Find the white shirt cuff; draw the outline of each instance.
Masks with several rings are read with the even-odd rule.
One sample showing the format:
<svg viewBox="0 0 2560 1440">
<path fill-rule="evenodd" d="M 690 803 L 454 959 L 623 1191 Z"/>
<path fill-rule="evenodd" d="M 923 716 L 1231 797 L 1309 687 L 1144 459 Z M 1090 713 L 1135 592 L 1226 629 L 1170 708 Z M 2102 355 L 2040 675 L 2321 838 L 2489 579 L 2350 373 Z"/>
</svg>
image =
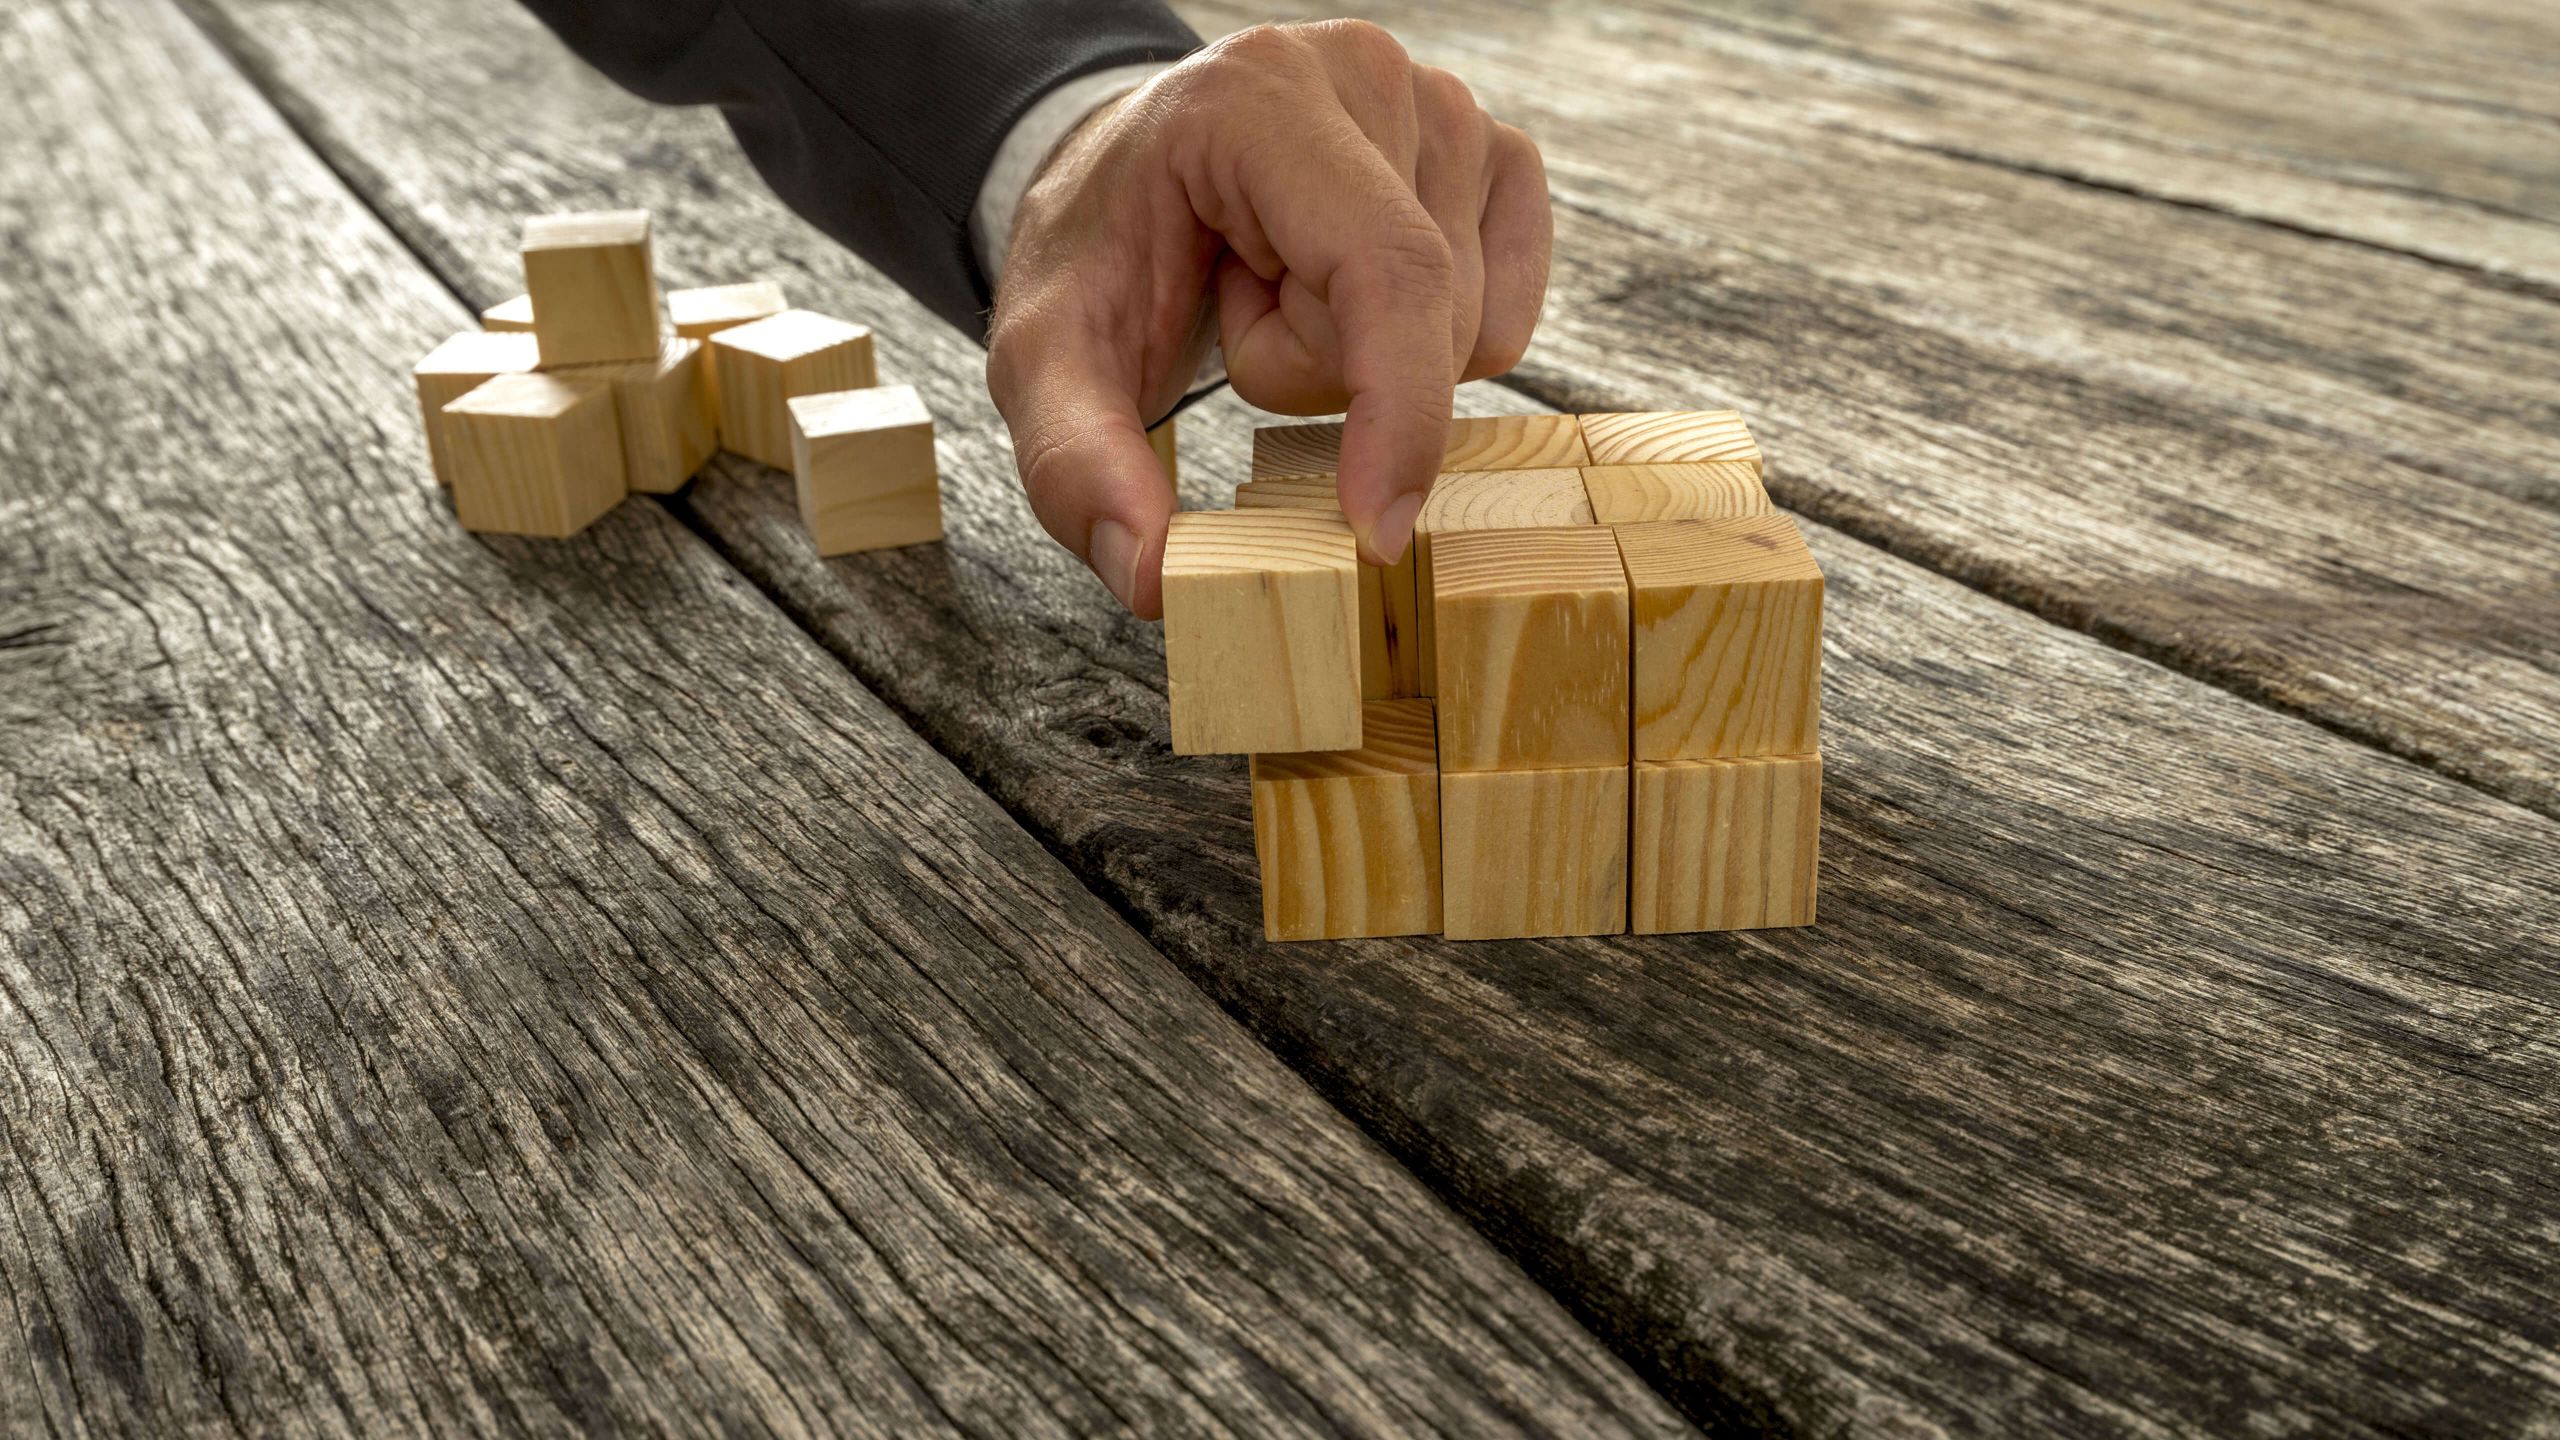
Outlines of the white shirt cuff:
<svg viewBox="0 0 2560 1440">
<path fill-rule="evenodd" d="M 1065 82 L 1045 93 L 1016 122 L 1001 143 L 976 198 L 968 225 L 973 249 L 991 288 L 999 281 L 1021 199 L 1057 145 L 1097 108 L 1129 93 L 1171 66 L 1166 63 L 1140 63 L 1096 71 Z"/>
</svg>

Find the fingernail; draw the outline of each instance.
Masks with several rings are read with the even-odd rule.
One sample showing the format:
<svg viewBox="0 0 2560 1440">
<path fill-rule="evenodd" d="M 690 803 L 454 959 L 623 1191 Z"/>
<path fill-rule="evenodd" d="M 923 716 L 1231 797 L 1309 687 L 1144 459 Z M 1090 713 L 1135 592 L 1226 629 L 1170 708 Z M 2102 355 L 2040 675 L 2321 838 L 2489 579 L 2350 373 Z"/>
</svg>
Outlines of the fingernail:
<svg viewBox="0 0 2560 1440">
<path fill-rule="evenodd" d="M 1125 607 L 1134 608 L 1140 545 L 1134 533 L 1119 522 L 1105 519 L 1096 523 L 1090 531 L 1088 549 L 1090 567 Z"/>
<path fill-rule="evenodd" d="M 1399 497 L 1390 503 L 1370 532 L 1367 545 L 1372 563 L 1383 565 L 1392 564 L 1401 558 L 1412 537 L 1414 526 L 1425 497 L 1422 492 L 1413 492 Z"/>
</svg>

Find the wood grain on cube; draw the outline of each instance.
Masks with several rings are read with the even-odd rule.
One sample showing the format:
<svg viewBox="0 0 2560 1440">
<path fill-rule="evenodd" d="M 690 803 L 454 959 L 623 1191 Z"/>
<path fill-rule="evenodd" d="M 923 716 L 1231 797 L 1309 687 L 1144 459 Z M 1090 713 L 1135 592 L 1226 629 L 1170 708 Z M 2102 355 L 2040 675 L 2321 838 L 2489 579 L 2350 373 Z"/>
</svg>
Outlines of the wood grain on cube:
<svg viewBox="0 0 2560 1440">
<path fill-rule="evenodd" d="M 1576 417 L 1540 414 L 1458 418 L 1451 420 L 1440 469 L 1448 471 L 1577 467 L 1590 462 Z M 1335 421 L 1296 425 L 1260 427 L 1253 432 L 1252 479 L 1338 474 L 1344 425 Z"/>
<path fill-rule="evenodd" d="M 1146 431 L 1148 442 L 1170 487 L 1178 489 L 1179 481 L 1178 448 L 1178 416 L 1170 415 Z"/>
<path fill-rule="evenodd" d="M 1164 644 L 1173 748 L 1177 754 L 1286 752 L 1355 749 L 1362 737 L 1356 553 L 1351 530 L 1341 516 L 1309 509 L 1177 513 L 1172 519 L 1163 565 Z"/>
<path fill-rule="evenodd" d="M 1435 933 L 1441 924 L 1439 800 L 1433 710 L 1429 700 L 1384 700 L 1363 705 L 1363 742 L 1350 751 L 1255 755 L 1250 762 L 1252 816 L 1262 889 L 1265 935 L 1275 941 Z"/>
<path fill-rule="evenodd" d="M 540 365 L 537 348 L 531 335 L 464 330 L 441 343 L 413 367 L 413 376 L 431 467 L 439 483 L 450 486 L 451 461 L 443 409 L 496 375 L 530 373 Z"/>
<path fill-rule="evenodd" d="M 758 280 L 728 284 L 674 290 L 666 293 L 667 314 L 677 336 L 703 341 L 721 331 L 778 314 L 790 307 L 782 287 L 773 281 Z"/>
<path fill-rule="evenodd" d="M 1728 930 L 1807 925 L 1815 922 L 1822 764 L 1818 754 L 1636 763 L 1632 767 L 1631 929 L 1638 933 Z"/>
<path fill-rule="evenodd" d="M 1433 547 L 1437 535 L 1480 530 L 1559 527 L 1594 523 L 1591 507 L 1577 468 L 1551 467 L 1512 471 L 1452 472 L 1441 474 L 1417 516 L 1412 544 L 1416 563 L 1419 678 L 1427 693 L 1436 684 L 1437 664 L 1433 634 Z"/>
<path fill-rule="evenodd" d="M 715 419 L 706 380 L 707 360 L 700 341 L 665 335 L 655 359 L 570 368 L 556 373 L 603 381 L 612 386 L 623 451 L 626 485 L 636 493 L 671 493 L 681 488 L 708 460 L 716 447 Z"/>
<path fill-rule="evenodd" d="M 1256 427 L 1252 433 L 1250 478 L 1257 480 L 1338 473 L 1343 425 L 1337 421 L 1306 424 Z"/>
<path fill-rule="evenodd" d="M 1757 466 L 1740 460 L 1715 462 L 1590 466 L 1581 471 L 1597 524 L 1612 525 L 1662 520 L 1732 518 L 1773 512 Z"/>
<path fill-rule="evenodd" d="M 1443 932 L 1451 939 L 1486 939 L 1622 933 L 1627 921 L 1629 768 L 1618 765 L 1585 768 L 1441 773 Z"/>
<path fill-rule="evenodd" d="M 1456 771 L 1623 765 L 1628 760 L 1629 591 L 1615 539 L 1603 526 L 1464 532 L 1440 536 L 1435 557 L 1436 688 L 1442 769 Z"/>
<path fill-rule="evenodd" d="M 494 377 L 444 408 L 453 468 L 452 490 L 457 520 L 469 531 L 559 538 L 575 534 L 612 509 L 626 495 L 619 427 L 610 383 L 545 372 Z"/>
<path fill-rule="evenodd" d="M 1381 568 L 1362 564 L 1359 575 L 1362 646 L 1362 692 L 1365 699 L 1412 698 L 1426 693 L 1419 665 L 1415 548 L 1410 546 L 1394 565 Z M 1237 487 L 1234 499 L 1236 509 L 1281 508 L 1313 509 L 1337 514 L 1341 512 L 1332 476 L 1312 476 L 1247 482 Z"/>
<path fill-rule="evenodd" d="M 643 360 L 657 354 L 663 321 L 652 255 L 649 213 L 635 210 L 532 217 L 524 223 L 521 255 L 534 328 L 545 368 L 623 360 Z"/>
<path fill-rule="evenodd" d="M 481 311 L 480 319 L 484 330 L 495 332 L 518 333 L 531 333 L 534 328 L 531 295 L 520 294 Z"/>
<path fill-rule="evenodd" d="M 1750 464 L 1756 476 L 1763 460 L 1756 443 L 1738 411 L 1722 411 L 1589 414 L 1579 417 L 1581 432 L 1589 452 L 1588 464 L 1598 466 L 1629 464 L 1684 463 L 1728 461 Z"/>
<path fill-rule="evenodd" d="M 899 385 L 794 397 L 787 402 L 793 433 L 793 471 L 801 515 L 822 557 L 923 543 L 944 535 L 932 416 L 912 386 Z"/>
<path fill-rule="evenodd" d="M 864 388 L 877 384 L 870 328 L 802 309 L 792 309 L 717 331 L 710 338 L 721 448 L 777 468 L 790 468 L 793 463 L 789 398 Z"/>
<path fill-rule="evenodd" d="M 1634 758 L 1644 760 L 1727 758 L 1812 752 L 1818 748 L 1823 576 L 1792 520 L 1782 514 L 1730 520 L 1667 521 L 1615 527 L 1630 589 L 1633 619 L 1632 674 Z"/>
</svg>

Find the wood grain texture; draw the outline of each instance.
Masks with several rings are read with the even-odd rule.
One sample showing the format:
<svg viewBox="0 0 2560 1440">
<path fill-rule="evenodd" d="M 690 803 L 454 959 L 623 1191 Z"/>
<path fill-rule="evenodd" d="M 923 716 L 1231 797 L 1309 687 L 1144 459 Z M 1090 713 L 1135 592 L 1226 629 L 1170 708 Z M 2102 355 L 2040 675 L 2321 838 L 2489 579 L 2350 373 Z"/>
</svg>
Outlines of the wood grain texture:
<svg viewBox="0 0 2560 1440">
<path fill-rule="evenodd" d="M 1667 520 L 1735 518 L 1772 512 L 1774 508 L 1760 479 L 1760 466 L 1739 460 L 1696 464 L 1649 464 L 1582 467 L 1581 473 L 1596 523 L 1611 525 Z"/>
<path fill-rule="evenodd" d="M 1819 748 L 1824 575 L 1791 518 L 1773 515 L 1729 520 L 1648 522 L 1614 529 L 1631 603 L 1633 755 L 1640 760 L 1706 759 L 1806 753 Z"/>
<path fill-rule="evenodd" d="M 1630 929 L 1637 935 L 1811 925 L 1816 921 L 1821 801 L 1821 758 L 1811 754 L 1737 759 L 1638 761 L 1631 766 Z"/>
<path fill-rule="evenodd" d="M 1454 941 L 1621 934 L 1626 929 L 1629 831 L 1629 769 L 1623 765 L 1465 772 L 1443 770 L 1440 780 L 1444 933 Z"/>
<path fill-rule="evenodd" d="M 1435 560 L 1436 687 L 1441 765 L 1447 771 L 1565 768 L 1625 764 L 1629 754 L 1629 588 L 1612 531 L 1598 526 L 1459 532 L 1438 536 Z"/>
<path fill-rule="evenodd" d="M 715 369 L 714 393 L 722 448 L 781 470 L 792 466 L 792 430 L 787 401 L 796 397 L 867 388 L 879 383 L 870 328 L 804 309 L 792 309 L 714 332 L 708 342 Z"/>
<path fill-rule="evenodd" d="M 1361 637 L 1357 553 L 1351 529 L 1338 513 L 1298 509 L 1179 513 L 1171 520 L 1162 567 L 1166 688 L 1174 753 L 1197 754 L 1348 750 L 1362 744 Z"/>
<path fill-rule="evenodd" d="M 708 378 L 709 364 L 701 341 L 680 336 L 663 337 L 656 359 L 569 368 L 559 373 L 605 382 L 611 387 L 622 448 L 625 482 L 636 493 L 670 493 L 681 488 L 707 461 L 716 448 L 716 412 Z"/>
<path fill-rule="evenodd" d="M 531 217 L 524 222 L 521 245 L 526 289 L 544 368 L 649 359 L 659 353 L 663 314 L 650 239 L 650 217 L 646 211 L 617 210 Z"/>
<path fill-rule="evenodd" d="M 2560 824 L 2019 612 L 1817 523 L 1804 528 L 1828 581 L 1823 923 L 1807 929 L 1599 942 L 1263 944 L 1241 767 L 1166 755 L 1155 629 L 1131 621 L 1025 514 L 977 350 L 775 204 L 710 116 L 650 110 L 582 70 L 507 5 L 447 0 L 421 11 L 294 0 L 227 0 L 206 22 L 371 199 L 478 300 L 510 292 L 512 258 L 487 235 L 524 204 L 647 198 L 663 215 L 662 264 L 681 281 L 770 269 L 879 324 L 889 366 L 924 390 L 942 424 L 954 528 L 946 546 L 820 564 L 768 474 L 720 461 L 679 502 L 702 530 L 1172 956 L 1702 1420 L 1732 1432 L 1903 1433 L 2526 1430 L 2553 1415 L 2560 1342 L 2539 1276 L 2559 1267 L 2551 1136 L 2560 993 L 2544 938 L 2560 928 Z M 1724 161 L 1758 200 L 1674 251 L 1591 266 L 1589 216 L 1567 208 L 1558 314 L 1661 278 L 1609 306 L 1665 303 L 1720 344 L 1800 322 L 1825 335 L 1841 314 L 1788 301 L 1724 239 L 1851 246 L 1866 236 L 1763 224 L 1842 162 L 1835 134 L 1759 119 L 1767 95 L 1728 105 L 1716 135 L 1656 125 Z M 1838 351 L 1796 336 L 1788 393 L 1863 423 L 1873 396 L 1895 397 L 1875 435 L 1754 415 L 1773 475 L 1947 477 L 1940 427 L 2011 402 L 1976 376 L 1913 392 L 1878 368 L 1884 346 L 1936 358 L 1950 335 L 1882 329 Z M 2074 217 L 1992 173 L 1936 198 L 1944 226 L 1894 235 L 1938 265 L 2026 212 L 2047 228 Z M 1190 411 L 1188 505 L 1223 505 L 1257 417 L 1229 399 Z M 1460 69 L 1567 155 L 1550 87 L 1482 26 Z M 1610 336 L 1673 404 L 1699 404 L 1714 373 L 1657 326 Z M 2108 228 L 2047 231 L 2099 250 L 2130 296 L 2178 293 Z M 2460 307 L 2444 328 L 2358 340 L 2406 358 L 2411 338 L 2497 345 L 2518 321 Z M 2285 241 L 2222 275 L 2257 285 L 2335 266 Z M 2450 454 L 2498 430 L 2500 405 L 2463 390 L 2463 428 L 2435 425 L 2425 442 Z M 1921 161 L 1838 172 L 1854 197 L 1944 178 Z M 2048 282 L 2004 324 L 2103 309 Z M 2102 410 L 2124 401 L 2121 363 L 2072 352 Z M 1657 135 L 1615 145 L 1609 164 L 1666 184 Z M 1554 53 L 1589 59 L 1610 32 L 1565 15 Z M 1551 316 L 1530 370 L 1593 346 Z M 1692 66 L 1636 67 L 1610 89 L 1699 84 Z M 524 159 L 494 173 L 478 148 L 496 115 Z M 2220 366 L 2215 401 L 2271 387 L 2258 369 Z M 2058 404 L 2010 452 L 2050 459 Z M 2323 318 L 2253 305 L 2252 326 L 2318 326 Z M 1468 386 L 1471 407 L 1522 409 L 1519 396 Z M 2130 354 L 2200 336 L 2183 324 L 2155 330 Z M 2087 206 L 2162 243 L 2161 221 Z M 2331 319 L 2363 302 L 2314 284 Z M 2404 401 L 2365 386 L 2363 403 L 2408 416 Z M 1563 178 L 1579 204 L 1599 166 Z M 1577 112 L 1620 104 L 1580 86 Z"/>
<path fill-rule="evenodd" d="M 453 517 L 466 531 L 554 538 L 571 537 L 612 510 L 628 494 L 613 384 L 572 375 L 535 373 L 496 376 L 444 407 L 443 430 L 450 449 Z"/>
<path fill-rule="evenodd" d="M 1364 706 L 1361 746 L 1345 751 L 1253 756 L 1249 768 L 1255 855 L 1259 866 L 1265 938 L 1277 941 L 1431 934 L 1441 929 L 1441 841 L 1433 709 L 1430 700 L 1372 700 Z"/>
<path fill-rule="evenodd" d="M 1437 683 L 1438 665 L 1433 630 L 1433 547 L 1438 534 L 1505 529 L 1558 527 L 1593 523 L 1592 509 L 1576 468 L 1551 467 L 1509 471 L 1455 472 L 1439 475 L 1416 518 L 1412 547 L 1415 556 L 1417 593 L 1418 672 L 1427 690 Z"/>
<path fill-rule="evenodd" d="M 1738 411 L 1708 411 L 1583 414 L 1578 421 L 1591 466 L 1718 462 L 1749 466 L 1756 477 L 1762 469 L 1760 448 Z"/>
<path fill-rule="evenodd" d="M 821 557 L 938 541 L 944 532 L 932 417 L 912 386 L 898 385 L 795 397 L 786 402 L 791 419 L 795 494 L 802 517 Z"/>
<path fill-rule="evenodd" d="M 497 375 L 530 373 L 539 366 L 539 354 L 530 336 L 461 330 L 436 346 L 413 368 L 413 378 L 430 465 L 440 485 L 451 484 L 451 458 L 444 432 L 443 407 Z"/>
<path fill-rule="evenodd" d="M 0 554 L 0 1186 L 0 1431 L 13 1435 L 859 1434 L 863 1435 L 1676 1433 L 1664 1411 L 1570 1321 L 1324 1106 L 655 502 L 634 502 L 573 543 L 485 542 L 457 531 L 423 470 L 403 375 L 409 356 L 466 317 L 204 41 L 167 7 L 107 1 L 21 7 L 0 35 L 0 132 L 31 142 L 0 168 L 0 287 L 23 341 L 0 348 Z"/>
<path fill-rule="evenodd" d="M 1365 700 L 1420 697 L 1430 690 L 1419 669 L 1418 548 L 1410 545 L 1393 566 L 1361 566 L 1358 575 L 1361 612 L 1362 694 Z M 1276 508 L 1312 509 L 1340 514 L 1333 476 L 1309 476 L 1244 482 L 1235 488 L 1235 509 Z"/>
<path fill-rule="evenodd" d="M 1451 419 L 1442 465 L 1444 472 L 1577 467 L 1588 462 L 1588 453 L 1573 417 L 1548 414 L 1514 414 L 1494 416 L 1462 416 Z M 1256 427 L 1250 475 L 1256 480 L 1335 475 L 1339 470 L 1343 426 L 1340 421 Z"/>
</svg>

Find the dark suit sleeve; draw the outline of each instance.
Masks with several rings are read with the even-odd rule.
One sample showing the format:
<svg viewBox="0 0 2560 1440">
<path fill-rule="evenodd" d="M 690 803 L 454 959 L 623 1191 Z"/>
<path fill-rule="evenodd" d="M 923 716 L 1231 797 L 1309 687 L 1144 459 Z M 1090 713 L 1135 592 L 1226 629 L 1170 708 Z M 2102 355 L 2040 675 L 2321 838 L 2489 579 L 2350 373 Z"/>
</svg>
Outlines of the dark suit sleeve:
<svg viewBox="0 0 2560 1440">
<path fill-rule="evenodd" d="M 964 332 L 979 337 L 991 296 L 968 239 L 968 217 L 997 149 L 1016 119 L 1050 88 L 1089 72 L 1125 64 L 1179 58 L 1200 42 L 1160 0 L 525 0 L 529 7 L 573 49 L 625 88 L 661 104 L 717 104 L 760 174 L 792 208 L 868 260 Z"/>
</svg>

